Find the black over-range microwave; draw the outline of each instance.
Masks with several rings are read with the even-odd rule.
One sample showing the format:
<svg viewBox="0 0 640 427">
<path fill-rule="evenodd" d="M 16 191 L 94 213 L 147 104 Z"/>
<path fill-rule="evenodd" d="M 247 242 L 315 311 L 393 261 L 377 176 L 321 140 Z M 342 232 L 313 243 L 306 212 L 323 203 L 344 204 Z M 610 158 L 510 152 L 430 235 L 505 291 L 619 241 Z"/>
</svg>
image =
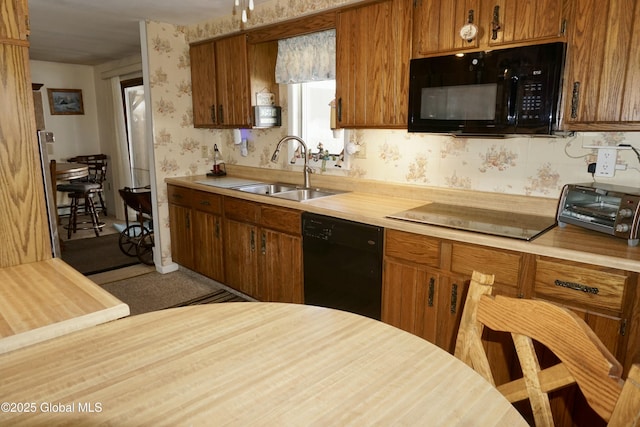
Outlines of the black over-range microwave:
<svg viewBox="0 0 640 427">
<path fill-rule="evenodd" d="M 565 51 L 565 43 L 553 43 L 463 54 L 414 59 L 410 63 L 409 115 L 408 132 L 425 132 L 467 135 L 552 134 L 558 129 L 560 97 Z"/>
</svg>

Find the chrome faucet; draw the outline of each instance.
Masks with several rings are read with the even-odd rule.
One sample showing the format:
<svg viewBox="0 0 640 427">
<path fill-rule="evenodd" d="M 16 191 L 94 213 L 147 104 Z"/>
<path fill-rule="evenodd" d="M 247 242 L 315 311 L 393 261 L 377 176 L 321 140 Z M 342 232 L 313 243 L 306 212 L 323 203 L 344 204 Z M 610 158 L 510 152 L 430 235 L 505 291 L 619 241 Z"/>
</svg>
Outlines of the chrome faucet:
<svg viewBox="0 0 640 427">
<path fill-rule="evenodd" d="M 271 158 L 271 162 L 276 163 L 280 152 L 281 145 L 285 142 L 291 140 L 295 140 L 299 142 L 302 146 L 304 150 L 303 158 L 304 162 L 303 172 L 304 176 L 304 188 L 306 189 L 310 188 L 310 180 L 309 173 L 311 172 L 311 168 L 308 165 L 308 149 L 306 143 L 300 138 L 296 136 L 290 135 L 286 136 L 279 141 L 273 154 Z"/>
</svg>

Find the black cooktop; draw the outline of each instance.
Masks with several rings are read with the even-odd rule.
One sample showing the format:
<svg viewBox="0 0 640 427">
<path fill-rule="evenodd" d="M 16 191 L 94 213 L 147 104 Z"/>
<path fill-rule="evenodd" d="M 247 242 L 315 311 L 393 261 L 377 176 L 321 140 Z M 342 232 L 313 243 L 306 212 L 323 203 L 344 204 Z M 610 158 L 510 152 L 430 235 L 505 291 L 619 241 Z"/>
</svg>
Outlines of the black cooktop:
<svg viewBox="0 0 640 427">
<path fill-rule="evenodd" d="M 390 218 L 475 232 L 518 239 L 529 241 L 555 226 L 556 222 L 555 217 L 548 217 L 477 208 L 437 203 L 433 203 L 386 216 Z"/>
</svg>

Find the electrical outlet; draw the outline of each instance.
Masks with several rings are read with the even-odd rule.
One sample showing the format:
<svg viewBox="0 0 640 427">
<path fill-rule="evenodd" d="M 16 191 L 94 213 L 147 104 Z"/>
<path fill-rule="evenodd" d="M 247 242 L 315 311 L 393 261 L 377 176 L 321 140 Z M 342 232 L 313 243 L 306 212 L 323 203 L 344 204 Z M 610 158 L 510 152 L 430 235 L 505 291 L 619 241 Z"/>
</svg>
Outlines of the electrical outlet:
<svg viewBox="0 0 640 427">
<path fill-rule="evenodd" d="M 617 150 L 614 148 L 599 148 L 598 151 L 597 163 L 596 165 L 595 176 L 604 177 L 613 177 L 615 173 L 617 157 Z"/>
<path fill-rule="evenodd" d="M 209 153 L 208 146 L 204 145 L 202 145 L 201 148 L 201 157 L 203 158 L 207 158 L 209 157 Z"/>
</svg>

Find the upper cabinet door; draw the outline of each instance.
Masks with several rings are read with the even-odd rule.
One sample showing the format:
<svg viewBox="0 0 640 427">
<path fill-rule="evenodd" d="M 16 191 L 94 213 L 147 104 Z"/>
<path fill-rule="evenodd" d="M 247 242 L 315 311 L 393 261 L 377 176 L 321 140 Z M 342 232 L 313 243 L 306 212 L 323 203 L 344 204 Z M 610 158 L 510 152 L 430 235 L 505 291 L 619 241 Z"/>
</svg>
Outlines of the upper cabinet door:
<svg viewBox="0 0 640 427">
<path fill-rule="evenodd" d="M 553 40 L 564 37 L 564 28 L 568 12 L 565 7 L 566 1 L 550 0 L 492 0 L 483 2 L 484 12 L 484 20 L 483 25 L 486 30 L 486 39 L 489 46 L 530 42 L 544 41 L 548 39 Z"/>
<path fill-rule="evenodd" d="M 482 26 L 479 21 L 480 15 L 480 0 L 416 0 L 413 21 L 413 57 L 419 57 L 449 52 L 478 48 L 481 35 Z M 465 24 L 472 24 L 478 31 L 474 37 L 471 32 L 466 39 L 459 34 Z M 466 27 L 472 32 L 473 28 Z"/>
<path fill-rule="evenodd" d="M 338 127 L 400 128 L 407 126 L 408 68 L 410 57 L 411 35 L 410 31 L 411 3 L 405 0 L 390 0 L 345 10 L 338 13 L 336 29 L 336 90 L 338 121 Z"/>
<path fill-rule="evenodd" d="M 571 130 L 640 130 L 640 49 L 636 46 L 640 35 L 640 0 L 582 0 L 575 3 L 571 21 L 568 26 L 569 42 L 564 97 L 564 128 Z"/>
<path fill-rule="evenodd" d="M 413 21 L 413 57 L 421 57 L 455 53 L 468 50 L 488 49 L 493 47 L 556 41 L 564 39 L 564 23 L 568 12 L 566 6 L 569 1 L 539 0 L 416 0 Z"/>
<path fill-rule="evenodd" d="M 28 9 L 27 0 L 0 0 L 0 7 L 2 11 L 0 18 L 0 43 L 3 40 L 16 40 L 27 41 L 30 31 L 29 26 Z"/>
<path fill-rule="evenodd" d="M 251 113 L 250 91 L 246 36 L 243 34 L 204 43 L 197 44 L 190 46 L 190 54 L 192 85 L 193 119 L 195 127 L 223 128 L 228 127 L 241 128 L 252 127 Z"/>
<path fill-rule="evenodd" d="M 193 121 L 195 127 L 214 127 L 217 123 L 216 73 L 215 70 L 215 42 L 209 42 L 202 44 L 194 45 L 190 47 L 191 78 L 193 110 Z"/>
<path fill-rule="evenodd" d="M 252 123 L 250 111 L 251 107 L 248 58 L 247 51 L 247 37 L 244 33 L 216 41 L 216 57 L 217 91 L 218 111 L 217 116 L 218 124 L 222 127 L 251 127 Z"/>
</svg>

